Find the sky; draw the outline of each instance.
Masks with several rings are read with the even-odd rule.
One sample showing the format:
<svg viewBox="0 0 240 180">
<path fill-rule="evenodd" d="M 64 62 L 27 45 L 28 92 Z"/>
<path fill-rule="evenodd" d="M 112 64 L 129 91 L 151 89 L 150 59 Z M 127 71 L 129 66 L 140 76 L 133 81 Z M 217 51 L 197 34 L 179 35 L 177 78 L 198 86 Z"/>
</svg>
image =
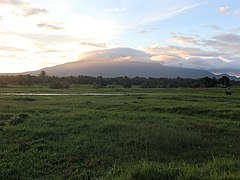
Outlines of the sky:
<svg viewBox="0 0 240 180">
<path fill-rule="evenodd" d="M 43 0 L 39 1 L 33 0 L 0 0 L 0 73 L 12 73 L 30 71 L 63 63 L 77 61 L 84 58 L 87 53 L 92 51 L 96 53 L 108 51 L 114 48 L 127 47 L 132 49 L 131 56 L 140 51 L 148 55 L 148 62 L 156 61 L 164 65 L 178 67 L 184 67 L 208 70 L 217 74 L 222 73 L 227 73 L 233 75 L 240 76 L 240 0 L 234 0 L 151 0 L 78 0 Z M 121 55 L 123 59 L 131 59 L 131 57 L 123 52 Z M 142 53 L 137 53 L 133 60 L 138 60 L 137 55 Z"/>
</svg>

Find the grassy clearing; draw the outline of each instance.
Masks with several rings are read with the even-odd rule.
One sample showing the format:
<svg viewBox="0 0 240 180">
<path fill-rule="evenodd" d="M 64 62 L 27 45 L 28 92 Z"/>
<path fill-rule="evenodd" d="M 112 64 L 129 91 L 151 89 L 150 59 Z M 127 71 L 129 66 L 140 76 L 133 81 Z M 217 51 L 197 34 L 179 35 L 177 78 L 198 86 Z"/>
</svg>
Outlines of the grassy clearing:
<svg viewBox="0 0 240 180">
<path fill-rule="evenodd" d="M 240 98 L 239 89 L 232 89 L 233 96 L 226 96 L 224 89 L 115 89 L 92 89 L 86 88 L 74 88 L 66 90 L 55 90 L 44 88 L 16 88 L 0 89 L 0 93 L 12 92 L 31 93 L 135 93 L 130 96 L 97 96 L 64 96 L 60 97 L 50 96 L 33 96 L 29 97 L 5 96 L 0 96 L 0 179 L 62 179 L 66 178 L 85 179 L 219 179 L 240 179 L 240 135 Z"/>
</svg>

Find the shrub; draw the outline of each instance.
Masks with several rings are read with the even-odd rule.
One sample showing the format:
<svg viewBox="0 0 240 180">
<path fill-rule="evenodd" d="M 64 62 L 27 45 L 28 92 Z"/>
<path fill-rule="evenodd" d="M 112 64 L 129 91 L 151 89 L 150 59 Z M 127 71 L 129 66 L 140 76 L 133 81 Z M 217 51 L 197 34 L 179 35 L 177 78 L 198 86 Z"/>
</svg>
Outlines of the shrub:
<svg viewBox="0 0 240 180">
<path fill-rule="evenodd" d="M 17 125 L 22 123 L 28 118 L 28 114 L 22 113 L 19 114 L 14 116 L 10 119 L 10 120 L 9 124 L 12 125 Z"/>
<path fill-rule="evenodd" d="M 50 83 L 50 88 L 53 89 L 67 89 L 71 86 L 67 83 L 66 83 L 58 81 L 59 82 L 55 82 L 51 84 Z"/>
<path fill-rule="evenodd" d="M 179 174 L 179 170 L 170 166 L 163 166 L 156 164 L 148 162 L 144 162 L 141 164 L 136 166 L 131 170 L 129 175 L 130 175 L 129 179 L 144 180 L 152 179 L 153 180 L 158 180 L 156 179 L 162 180 L 160 179 L 169 180 L 173 180 L 178 178 Z"/>
</svg>

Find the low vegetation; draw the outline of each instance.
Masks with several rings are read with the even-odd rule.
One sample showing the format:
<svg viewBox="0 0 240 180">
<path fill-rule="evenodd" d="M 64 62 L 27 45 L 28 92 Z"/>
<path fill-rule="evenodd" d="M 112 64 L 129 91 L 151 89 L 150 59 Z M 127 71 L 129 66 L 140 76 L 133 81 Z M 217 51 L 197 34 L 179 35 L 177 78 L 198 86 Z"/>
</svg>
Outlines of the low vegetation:
<svg viewBox="0 0 240 180">
<path fill-rule="evenodd" d="M 75 76 L 63 77 L 47 76 L 46 72 L 42 71 L 39 76 L 26 75 L 8 76 L 0 76 L 0 87 L 23 86 L 47 86 L 54 89 L 61 89 L 68 88 L 71 86 L 75 86 L 90 85 L 96 87 L 119 87 L 129 88 L 133 87 L 150 88 L 176 88 L 180 87 L 185 88 L 200 88 L 207 87 L 205 88 L 216 87 L 223 87 L 236 86 L 240 86 L 240 80 L 230 80 L 228 77 L 224 76 L 218 79 L 214 77 L 212 78 L 206 77 L 198 79 L 180 78 L 181 77 L 175 78 L 152 78 L 136 77 L 132 78 L 126 77 L 104 78 L 100 76 L 99 77 L 81 76 L 73 77 Z"/>
<path fill-rule="evenodd" d="M 231 91 L 232 95 L 227 95 L 223 88 L 201 88 L 197 89 L 183 88 L 170 89 L 126 88 L 106 88 L 72 87 L 68 89 L 52 89 L 41 87 L 0 88 L 0 151 L 0 179 L 139 179 L 240 179 L 240 99 L 240 89 L 233 87 Z M 2 93 L 65 93 L 69 94 L 96 93 L 126 94 L 126 96 L 25 96 L 10 95 Z"/>
</svg>

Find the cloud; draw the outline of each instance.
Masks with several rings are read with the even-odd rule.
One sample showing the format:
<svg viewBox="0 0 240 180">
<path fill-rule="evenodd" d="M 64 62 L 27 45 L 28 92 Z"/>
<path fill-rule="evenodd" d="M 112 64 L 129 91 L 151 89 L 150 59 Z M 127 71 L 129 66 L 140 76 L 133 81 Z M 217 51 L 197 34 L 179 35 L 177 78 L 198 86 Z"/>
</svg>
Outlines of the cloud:
<svg viewBox="0 0 240 180">
<path fill-rule="evenodd" d="M 84 41 L 84 42 L 79 43 L 82 45 L 94 47 L 99 48 L 105 48 L 108 46 L 106 44 L 102 43 L 96 43 Z"/>
<path fill-rule="evenodd" d="M 11 6 L 16 8 L 18 9 L 14 9 L 20 13 L 16 13 L 19 14 L 23 16 L 31 16 L 41 14 L 49 13 L 46 9 L 33 6 L 32 4 L 19 0 L 1 0 L 0 3 L 1 4 L 8 6 Z"/>
<path fill-rule="evenodd" d="M 165 10 L 159 11 L 148 16 L 139 21 L 136 25 L 142 25 L 149 24 L 163 20 L 168 19 L 172 17 L 176 16 L 187 11 L 196 7 L 200 4 L 197 3 L 195 4 L 193 4 L 185 6 L 179 5 L 181 6 L 176 6 L 173 8 Z"/>
<path fill-rule="evenodd" d="M 137 32 L 140 34 L 144 34 L 148 32 L 145 30 L 138 30 Z"/>
<path fill-rule="evenodd" d="M 36 25 L 41 28 L 45 28 L 51 30 L 63 30 L 64 28 L 51 24 L 45 23 L 40 23 Z"/>
<path fill-rule="evenodd" d="M 240 27 L 236 27 L 238 28 L 233 28 L 229 31 L 239 33 L 240 31 Z"/>
<path fill-rule="evenodd" d="M 151 60 L 155 61 L 159 61 L 162 64 L 167 66 L 178 67 L 190 68 L 206 70 L 217 73 L 226 73 L 230 74 L 235 75 L 240 71 L 240 68 L 236 68 L 236 67 L 240 67 L 240 62 L 238 61 L 233 61 L 232 57 L 227 55 L 227 54 L 215 52 L 213 51 L 205 51 L 201 49 L 195 48 L 185 48 L 177 46 L 156 46 L 145 50 L 147 51 L 145 52 L 151 52 Z M 232 62 L 227 60 L 232 59 Z"/>
<path fill-rule="evenodd" d="M 227 6 L 223 6 L 225 7 L 220 7 L 219 9 L 219 13 L 226 15 L 230 14 L 231 12 L 230 8 Z"/>
<path fill-rule="evenodd" d="M 0 3 L 1 4 L 3 4 L 15 6 L 24 6 L 29 5 L 29 4 L 23 1 L 19 0 L 1 0 Z"/>
<path fill-rule="evenodd" d="M 222 52 L 218 54 L 226 53 L 224 54 L 229 54 L 232 56 L 240 56 L 240 48 L 239 50 L 240 44 L 240 35 L 231 33 L 232 34 L 219 34 L 211 37 L 207 39 L 197 39 L 193 37 L 188 37 L 180 35 L 177 36 L 175 35 L 171 37 L 171 41 L 176 43 L 182 46 L 192 46 L 196 45 L 204 49 L 206 48 L 210 48 L 216 50 L 214 51 L 220 52 Z M 201 49 L 191 48 L 190 51 L 195 52 L 200 50 Z M 183 49 L 184 47 L 179 48 L 178 46 L 178 48 L 174 48 L 176 52 L 176 49 Z M 186 52 L 186 48 L 185 47 L 184 52 Z M 170 46 L 173 47 L 175 46 Z"/>
<path fill-rule="evenodd" d="M 213 39 L 214 39 L 227 44 L 235 44 L 240 45 L 240 35 L 232 34 L 222 34 L 220 35 L 214 36 Z"/>
<path fill-rule="evenodd" d="M 156 61 L 165 62 L 169 61 L 168 62 L 171 60 L 175 60 L 180 59 L 178 57 L 169 55 L 153 55 L 151 58 L 151 60 Z"/>
<path fill-rule="evenodd" d="M 240 16 L 240 9 L 236 10 L 234 12 L 235 15 Z"/>
<path fill-rule="evenodd" d="M 28 7 L 28 8 L 23 9 L 23 16 L 31 16 L 41 14 L 45 14 L 50 12 L 45 9 L 32 7 Z"/>
<path fill-rule="evenodd" d="M 215 36 L 208 40 L 203 40 L 203 46 L 209 48 L 210 48 L 222 53 L 221 58 L 225 60 L 223 61 L 236 63 L 240 62 L 240 37 L 239 35 L 229 34 L 221 34 L 216 36 Z M 233 65 L 233 67 L 236 67 L 236 65 Z M 240 72 L 240 67 L 239 70 Z"/>
<path fill-rule="evenodd" d="M 186 59 L 181 58 L 177 57 L 165 56 L 163 60 L 161 61 L 160 61 L 163 65 L 175 67 L 193 68 L 196 69 L 209 70 L 210 72 L 213 68 L 214 69 L 224 68 L 228 66 L 228 63 L 227 63 L 222 60 L 218 58 L 209 58 L 197 57 Z M 152 59 L 156 58 L 157 57 L 152 57 Z M 158 60 L 157 58 L 156 60 Z"/>
<path fill-rule="evenodd" d="M 234 14 L 232 15 L 240 16 L 240 9 L 236 9 L 234 10 L 230 8 L 227 6 L 223 7 L 221 7 L 219 8 L 219 12 L 222 14 L 227 15 Z"/>
<path fill-rule="evenodd" d="M 208 25 L 210 26 L 206 26 L 213 30 L 221 30 L 221 27 L 220 27 L 216 25 Z"/>
<path fill-rule="evenodd" d="M 143 51 L 138 50 L 130 48 L 111 48 L 113 49 L 100 50 L 84 53 L 81 55 L 80 59 L 83 60 L 104 60 L 113 60 L 118 61 L 122 60 L 135 61 L 145 61 L 149 62 L 151 55 Z"/>
<path fill-rule="evenodd" d="M 126 8 L 112 8 L 110 9 L 104 9 L 104 12 L 110 13 L 115 12 L 119 13 L 117 12 L 123 12 L 127 10 Z"/>
<path fill-rule="evenodd" d="M 11 52 L 20 51 L 27 51 L 27 50 L 13 47 L 1 46 L 0 47 L 0 51 L 13 51 Z"/>
<path fill-rule="evenodd" d="M 237 57 L 240 58 L 240 48 L 239 50 L 240 44 L 240 35 L 234 34 L 221 34 L 219 35 L 213 36 L 212 38 L 207 40 L 203 40 L 202 42 L 204 46 L 207 46 L 219 51 L 220 52 L 230 55 L 233 57 Z"/>
<path fill-rule="evenodd" d="M 144 51 L 152 55 L 151 60 L 158 61 L 164 65 L 178 67 L 182 67 L 200 69 L 207 70 L 212 72 L 221 73 L 226 73 L 239 76 L 240 68 L 240 35 L 236 34 L 229 34 L 219 34 L 211 37 L 207 39 L 196 39 L 192 37 L 178 36 L 173 36 L 172 40 L 180 46 L 163 46 L 155 45 L 148 47 Z M 193 44 L 197 44 L 199 48 L 187 47 L 181 45 L 187 45 L 189 46 Z"/>
<path fill-rule="evenodd" d="M 186 47 L 178 46 L 160 46 L 156 45 L 158 46 L 151 46 L 145 49 L 145 51 L 154 56 L 162 55 L 172 57 L 187 59 L 195 57 L 217 57 L 223 55 L 223 54 L 218 52 L 212 51 L 206 51 L 199 48 Z"/>
<path fill-rule="evenodd" d="M 171 41 L 182 45 L 193 46 L 199 45 L 198 41 L 191 37 L 179 36 L 175 36 L 175 35 L 171 37 Z"/>
<path fill-rule="evenodd" d="M 157 61 L 163 65 L 168 66 L 175 67 L 179 67 L 199 69 L 206 70 L 217 73 L 226 73 L 234 75 L 239 75 L 239 71 L 240 63 L 239 61 L 231 62 L 226 61 L 225 58 L 232 58 L 227 56 L 227 55 L 223 53 L 219 53 L 214 51 L 207 51 L 197 48 L 189 48 L 177 46 L 159 46 L 155 45 L 147 48 L 143 51 L 130 48 L 116 48 L 101 50 L 93 51 L 81 54 L 80 60 L 108 61 L 142 61 L 146 62 Z"/>
</svg>

